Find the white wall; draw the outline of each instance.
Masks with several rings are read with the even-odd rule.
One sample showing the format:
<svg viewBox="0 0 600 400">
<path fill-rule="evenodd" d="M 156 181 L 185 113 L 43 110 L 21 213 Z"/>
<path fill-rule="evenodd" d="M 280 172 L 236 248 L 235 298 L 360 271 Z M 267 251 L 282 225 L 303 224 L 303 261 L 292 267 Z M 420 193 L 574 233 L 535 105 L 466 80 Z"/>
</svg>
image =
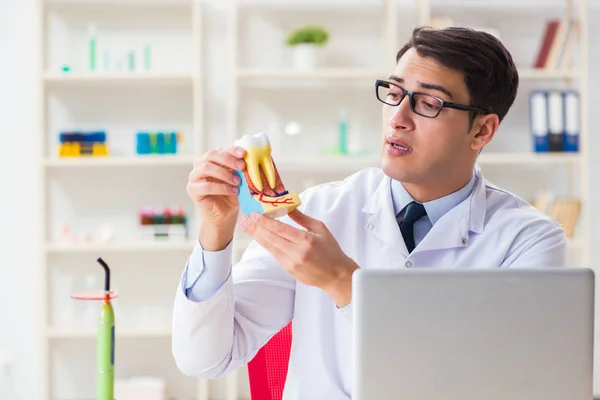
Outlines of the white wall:
<svg viewBox="0 0 600 400">
<path fill-rule="evenodd" d="M 35 224 L 34 216 L 35 208 L 34 130 L 35 90 L 35 25 L 34 0 L 0 0 L 0 136 L 4 144 L 0 147 L 0 176 L 1 186 L 0 206 L 4 211 L 4 227 L 0 234 L 0 250 L 3 260 L 0 265 L 0 352 L 7 351 L 15 358 L 16 400 L 35 399 L 37 394 L 35 369 L 38 365 L 38 351 L 37 332 L 40 328 L 35 311 L 36 298 L 35 259 L 33 252 Z"/>
<path fill-rule="evenodd" d="M 36 32 L 34 6 L 35 0 L 0 0 L 0 136 L 4 141 L 0 157 L 0 209 L 4 210 L 0 252 L 3 258 L 0 265 L 0 352 L 7 350 L 15 356 L 16 400 L 35 400 L 38 394 L 37 375 L 39 364 L 37 333 L 41 328 L 36 314 L 36 255 L 30 250 L 34 247 L 35 219 L 35 182 L 34 157 L 35 99 Z M 592 204 L 600 204 L 600 186 L 597 178 L 600 174 L 600 158 L 592 157 L 590 170 Z M 590 76 L 590 112 L 597 110 L 600 105 L 600 74 Z M 590 71 L 600 71 L 600 45 L 594 43 L 590 51 Z M 596 148 L 600 147 L 600 138 L 593 134 L 600 129 L 600 121 L 590 119 L 590 147 Z M 592 243 L 600 242 L 600 211 L 592 217 Z M 590 21 L 598 20 L 600 16 L 600 0 L 592 0 L 595 9 L 589 16 Z M 221 32 L 214 43 L 207 43 L 208 49 L 215 50 L 220 47 L 223 36 Z M 590 23 L 590 38 L 600 37 L 600 27 Z M 592 261 L 595 265 L 600 260 L 600 249 L 593 247 Z M 596 372 L 596 387 L 600 389 L 600 372 Z M 209 121 L 210 128 L 216 129 L 216 121 Z M 596 357 L 600 362 L 600 345 Z M 210 19 L 210 15 L 204 15 L 205 22 Z"/>
</svg>

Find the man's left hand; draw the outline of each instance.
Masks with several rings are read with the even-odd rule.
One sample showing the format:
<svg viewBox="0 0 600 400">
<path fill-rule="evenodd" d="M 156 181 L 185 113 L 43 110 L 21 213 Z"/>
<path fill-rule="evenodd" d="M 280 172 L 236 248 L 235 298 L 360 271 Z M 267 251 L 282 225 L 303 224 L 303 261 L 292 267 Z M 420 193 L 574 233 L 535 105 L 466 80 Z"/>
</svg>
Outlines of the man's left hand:
<svg viewBox="0 0 600 400">
<path fill-rule="evenodd" d="M 303 284 L 320 288 L 329 294 L 339 308 L 350 303 L 351 299 L 352 273 L 359 268 L 357 264 L 343 252 L 335 239 L 324 223 L 308 216 L 296 209 L 288 214 L 290 218 L 307 230 L 302 230 L 272 218 L 257 213 L 244 217 L 240 222 L 241 227 L 259 244 L 272 254 L 282 267 L 291 275 Z"/>
</svg>

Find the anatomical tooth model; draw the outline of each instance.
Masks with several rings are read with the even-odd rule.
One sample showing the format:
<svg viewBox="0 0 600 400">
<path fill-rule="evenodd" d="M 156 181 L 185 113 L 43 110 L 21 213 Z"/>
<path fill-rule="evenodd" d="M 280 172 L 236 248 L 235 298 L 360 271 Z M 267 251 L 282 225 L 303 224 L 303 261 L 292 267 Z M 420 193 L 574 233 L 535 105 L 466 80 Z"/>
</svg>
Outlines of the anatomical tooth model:
<svg viewBox="0 0 600 400">
<path fill-rule="evenodd" d="M 241 179 L 238 196 L 242 213 L 246 215 L 256 212 L 275 218 L 286 215 L 299 206 L 301 202 L 297 194 L 289 192 L 285 189 L 271 155 L 271 147 L 268 137 L 263 132 L 255 135 L 245 135 L 234 143 L 235 145 L 244 148 L 247 153 L 245 157 L 246 168 L 243 172 L 235 171 Z"/>
</svg>

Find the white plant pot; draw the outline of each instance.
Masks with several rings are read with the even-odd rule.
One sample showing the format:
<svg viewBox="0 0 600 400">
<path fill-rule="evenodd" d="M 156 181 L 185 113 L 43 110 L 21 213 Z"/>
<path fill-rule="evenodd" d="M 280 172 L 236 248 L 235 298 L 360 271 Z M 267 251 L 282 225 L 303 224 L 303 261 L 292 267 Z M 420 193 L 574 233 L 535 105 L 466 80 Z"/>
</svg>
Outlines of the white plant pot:
<svg viewBox="0 0 600 400">
<path fill-rule="evenodd" d="M 304 71 L 309 70 L 313 70 L 317 67 L 318 46 L 311 44 L 299 44 L 292 47 L 293 55 L 293 63 L 295 69 Z"/>
</svg>

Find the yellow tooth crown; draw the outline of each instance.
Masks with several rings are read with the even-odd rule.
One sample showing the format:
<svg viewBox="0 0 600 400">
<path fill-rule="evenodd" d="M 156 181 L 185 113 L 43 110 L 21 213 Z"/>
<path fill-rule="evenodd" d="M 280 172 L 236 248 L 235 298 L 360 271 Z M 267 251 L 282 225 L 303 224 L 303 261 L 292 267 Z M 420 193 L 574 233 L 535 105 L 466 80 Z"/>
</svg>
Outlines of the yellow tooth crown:
<svg viewBox="0 0 600 400">
<path fill-rule="evenodd" d="M 276 174 L 271 155 L 271 147 L 267 136 L 263 132 L 255 135 L 245 135 L 240 139 L 235 144 L 246 149 L 247 153 L 245 157 L 246 167 L 248 173 L 254 185 L 259 192 L 263 191 L 263 186 L 260 171 L 262 170 L 271 189 L 275 189 L 276 185 Z"/>
</svg>

